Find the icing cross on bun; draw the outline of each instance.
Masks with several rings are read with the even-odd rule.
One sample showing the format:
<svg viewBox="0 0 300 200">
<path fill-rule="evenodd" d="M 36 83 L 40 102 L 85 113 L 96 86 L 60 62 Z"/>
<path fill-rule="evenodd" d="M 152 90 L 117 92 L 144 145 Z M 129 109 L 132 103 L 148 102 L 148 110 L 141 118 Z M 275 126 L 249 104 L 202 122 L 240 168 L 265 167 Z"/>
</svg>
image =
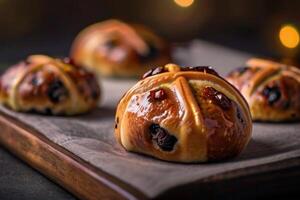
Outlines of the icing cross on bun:
<svg viewBox="0 0 300 200">
<path fill-rule="evenodd" d="M 146 154 L 166 161 L 185 162 L 202 162 L 220 160 L 233 157 L 239 154 L 246 146 L 251 136 L 252 130 L 252 123 L 249 109 L 245 100 L 239 92 L 234 87 L 221 77 L 210 67 L 190 67 L 182 68 L 174 64 L 168 64 L 168 65 L 151 70 L 144 75 L 142 79 L 135 85 L 123 96 L 118 105 L 115 118 L 115 136 L 117 140 L 126 150 Z"/>
<path fill-rule="evenodd" d="M 281 121 L 295 121 L 300 119 L 300 70 L 297 68 L 292 66 L 288 66 L 284 64 L 262 59 L 252 58 L 246 63 L 246 67 L 236 69 L 228 75 L 227 80 L 239 89 L 248 102 L 253 120 L 262 121 L 278 122 Z"/>
<path fill-rule="evenodd" d="M 170 61 L 170 49 L 168 44 L 162 39 L 150 30 L 142 25 L 129 24 L 116 20 L 108 20 L 90 26 L 83 30 L 76 38 L 72 46 L 71 55 L 75 62 L 102 76 L 127 77 L 138 77 L 148 70 L 149 70 L 149 66 L 158 66 L 166 64 Z"/>
<path fill-rule="evenodd" d="M 27 58 L 27 59 L 9 68 L 2 75 L 0 79 L 0 102 L 3 104 L 16 111 L 29 112 L 33 112 L 45 114 L 62 115 L 71 115 L 80 114 L 88 111 L 97 106 L 100 95 L 100 88 L 94 75 L 82 68 L 75 66 L 71 60 L 67 58 L 63 60 L 53 58 L 43 55 L 34 55 Z"/>
</svg>

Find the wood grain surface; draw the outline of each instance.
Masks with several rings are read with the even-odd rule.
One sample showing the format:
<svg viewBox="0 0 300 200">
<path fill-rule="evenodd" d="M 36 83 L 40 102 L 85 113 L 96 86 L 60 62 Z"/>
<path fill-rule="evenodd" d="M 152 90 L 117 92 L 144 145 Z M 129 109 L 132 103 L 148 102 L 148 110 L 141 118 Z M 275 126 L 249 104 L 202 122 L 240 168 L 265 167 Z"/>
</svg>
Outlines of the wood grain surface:
<svg viewBox="0 0 300 200">
<path fill-rule="evenodd" d="M 0 134 L 0 143 L 9 150 L 27 163 L 41 172 L 80 198 L 93 200 L 106 199 L 145 199 L 146 196 L 117 179 L 90 165 L 54 143 L 33 129 L 10 117 L 1 112 L 0 121 L 0 127 L 2 127 L 2 134 Z"/>
<path fill-rule="evenodd" d="M 0 124 L 1 130 L 0 143 L 19 157 L 48 177 L 58 183 L 81 199 L 174 199 L 183 198 L 187 199 L 228 197 L 252 197 L 256 194 L 276 193 L 284 188 L 292 190 L 299 185 L 300 149 L 300 123 L 279 124 L 255 123 L 253 133 L 253 137 L 245 151 L 237 158 L 223 162 L 200 164 L 182 164 L 165 162 L 137 154 L 127 152 L 114 141 L 113 132 L 115 107 L 119 99 L 126 90 L 133 85 L 135 81 L 117 80 L 101 80 L 104 97 L 99 108 L 86 115 L 71 117 L 57 117 L 33 114 L 17 113 L 0 106 Z M 202 42 L 196 40 L 186 49 L 181 48 L 175 53 L 180 62 L 192 65 L 209 63 L 209 59 L 214 59 L 212 64 L 221 74 L 225 74 L 231 69 L 242 64 L 250 56 Z M 289 184 L 288 188 L 281 185 Z M 262 189 L 257 189 L 258 184 Z M 203 55 L 202 60 L 199 54 Z"/>
</svg>

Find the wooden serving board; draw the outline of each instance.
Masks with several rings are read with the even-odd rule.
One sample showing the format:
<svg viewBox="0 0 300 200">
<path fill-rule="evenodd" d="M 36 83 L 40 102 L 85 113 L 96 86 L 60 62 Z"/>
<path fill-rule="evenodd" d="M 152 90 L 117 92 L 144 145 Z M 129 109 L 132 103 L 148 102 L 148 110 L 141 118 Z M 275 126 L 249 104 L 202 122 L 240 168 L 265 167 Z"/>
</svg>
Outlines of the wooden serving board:
<svg viewBox="0 0 300 200">
<path fill-rule="evenodd" d="M 73 117 L 58 117 L 33 114 L 17 113 L 0 106 L 0 125 L 1 129 L 0 140 L 1 144 L 33 167 L 71 192 L 79 198 L 91 200 L 102 199 L 186 199 L 212 197 L 222 197 L 226 195 L 242 197 L 248 197 L 254 194 L 261 194 L 281 192 L 285 189 L 297 188 L 300 178 L 300 123 L 280 124 L 274 124 L 260 123 L 254 124 L 253 137 L 245 151 L 237 158 L 224 162 L 201 164 L 182 164 L 165 162 L 141 155 L 127 152 L 115 142 L 113 132 L 115 107 L 122 93 L 133 85 L 135 81 L 115 80 L 103 80 L 102 85 L 104 98 L 100 107 L 89 114 Z M 211 62 L 222 75 L 232 68 L 240 65 L 250 56 L 195 40 L 189 48 L 179 49 L 175 52 L 177 58 L 188 65 L 195 65 L 199 63 L 207 65 Z M 289 187 L 284 187 L 287 183 Z"/>
</svg>

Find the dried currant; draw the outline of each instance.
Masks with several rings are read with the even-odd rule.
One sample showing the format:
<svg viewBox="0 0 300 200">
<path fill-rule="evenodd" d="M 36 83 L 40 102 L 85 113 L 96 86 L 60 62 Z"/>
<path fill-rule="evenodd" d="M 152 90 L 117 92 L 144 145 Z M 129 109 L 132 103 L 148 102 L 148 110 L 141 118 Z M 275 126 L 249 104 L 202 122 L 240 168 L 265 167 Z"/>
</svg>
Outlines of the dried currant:
<svg viewBox="0 0 300 200">
<path fill-rule="evenodd" d="M 165 72 L 164 68 L 162 67 L 158 67 L 153 69 L 152 69 L 148 71 L 144 74 L 142 78 L 144 79 L 145 78 L 155 75 Z"/>
<path fill-rule="evenodd" d="M 148 71 L 142 76 L 143 79 L 151 76 L 153 71 L 153 69 L 152 69 Z"/>
<path fill-rule="evenodd" d="M 68 92 L 63 83 L 58 79 L 54 79 L 50 84 L 48 88 L 47 94 L 50 99 L 53 103 L 57 103 L 63 100 L 66 95 L 67 97 L 68 93 Z"/>
<path fill-rule="evenodd" d="M 34 86 L 38 86 L 39 85 L 39 81 L 37 75 L 35 74 L 32 75 L 31 84 Z"/>
<path fill-rule="evenodd" d="M 196 71 L 203 72 L 211 74 L 218 76 L 219 76 L 218 74 L 212 67 L 208 66 L 197 66 L 193 67 L 185 67 L 180 70 L 185 71 Z"/>
<path fill-rule="evenodd" d="M 275 85 L 276 86 L 266 86 L 262 92 L 263 96 L 265 96 L 267 98 L 269 105 L 273 105 L 274 103 L 280 99 L 281 95 L 280 89 L 279 87 Z"/>
<path fill-rule="evenodd" d="M 150 91 L 150 93 L 148 97 L 148 99 L 153 101 L 154 100 L 162 100 L 166 98 L 166 92 L 161 88 L 159 89 Z"/>
<path fill-rule="evenodd" d="M 237 117 L 239 121 L 243 124 L 244 124 L 244 120 L 242 116 L 241 112 L 239 108 L 237 108 Z"/>
<path fill-rule="evenodd" d="M 91 90 L 91 97 L 96 100 L 97 99 L 98 99 L 100 95 L 100 91 L 96 80 L 95 80 L 94 76 L 91 76 L 88 80 L 88 84 Z"/>
<path fill-rule="evenodd" d="M 213 103 L 221 107 L 222 109 L 227 110 L 231 107 L 231 103 L 232 103 L 230 99 L 225 95 L 221 92 L 218 91 L 212 87 L 206 87 L 203 89 L 203 93 L 204 97 L 209 99 L 212 100 Z"/>
<path fill-rule="evenodd" d="M 104 45 L 106 48 L 111 50 L 112 49 L 118 46 L 118 41 L 114 39 L 111 39 L 107 40 L 104 44 Z"/>
<path fill-rule="evenodd" d="M 119 128 L 118 127 L 119 119 L 117 116 L 115 123 L 115 129 Z"/>
<path fill-rule="evenodd" d="M 96 100 L 96 98 L 97 100 L 99 96 L 99 92 L 95 90 L 92 90 L 91 94 L 92 98 Z"/>
<path fill-rule="evenodd" d="M 172 151 L 177 141 L 177 139 L 175 136 L 171 135 L 164 129 L 157 124 L 151 124 L 149 128 L 150 133 L 152 137 L 152 140 L 164 151 Z"/>
</svg>

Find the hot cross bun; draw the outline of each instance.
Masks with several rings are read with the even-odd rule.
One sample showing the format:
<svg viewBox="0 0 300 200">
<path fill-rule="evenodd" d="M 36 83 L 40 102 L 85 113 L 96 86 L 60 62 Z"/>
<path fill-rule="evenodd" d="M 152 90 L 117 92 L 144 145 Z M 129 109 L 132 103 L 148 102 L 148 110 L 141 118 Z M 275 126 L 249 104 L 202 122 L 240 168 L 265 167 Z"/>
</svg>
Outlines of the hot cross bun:
<svg viewBox="0 0 300 200">
<path fill-rule="evenodd" d="M 285 121 L 294 121 L 300 119 L 300 71 L 298 68 L 275 62 L 268 60 L 253 58 L 248 61 L 245 67 L 239 68 L 233 71 L 228 75 L 227 80 L 239 89 L 248 102 L 253 120 L 260 121 L 268 121 L 272 122 Z"/>
<path fill-rule="evenodd" d="M 115 135 L 117 140 L 126 150 L 146 154 L 166 161 L 185 162 L 202 162 L 226 159 L 238 155 L 246 146 L 251 136 L 252 128 L 252 123 L 249 109 L 247 103 L 238 90 L 221 77 L 211 67 L 190 67 L 182 68 L 173 64 L 168 65 L 151 70 L 145 74 L 143 78 L 126 93 L 120 101 L 117 108 L 115 120 Z"/>
<path fill-rule="evenodd" d="M 170 49 L 168 44 L 161 38 L 144 26 L 133 24 L 129 24 L 116 20 L 110 20 L 92 25 L 83 30 L 74 41 L 71 52 L 71 56 L 77 64 L 84 66 L 102 76 L 117 77 L 139 77 L 149 69 L 149 66 L 160 66 L 170 62 Z"/>
<path fill-rule="evenodd" d="M 70 59 L 61 60 L 42 55 L 34 55 L 27 58 L 27 59 L 9 68 L 0 78 L 0 102 L 3 104 L 16 111 L 40 113 L 58 115 L 71 115 L 83 113 L 95 107 L 99 99 L 100 91 L 97 81 L 94 75 L 82 68 L 74 65 Z"/>
</svg>

